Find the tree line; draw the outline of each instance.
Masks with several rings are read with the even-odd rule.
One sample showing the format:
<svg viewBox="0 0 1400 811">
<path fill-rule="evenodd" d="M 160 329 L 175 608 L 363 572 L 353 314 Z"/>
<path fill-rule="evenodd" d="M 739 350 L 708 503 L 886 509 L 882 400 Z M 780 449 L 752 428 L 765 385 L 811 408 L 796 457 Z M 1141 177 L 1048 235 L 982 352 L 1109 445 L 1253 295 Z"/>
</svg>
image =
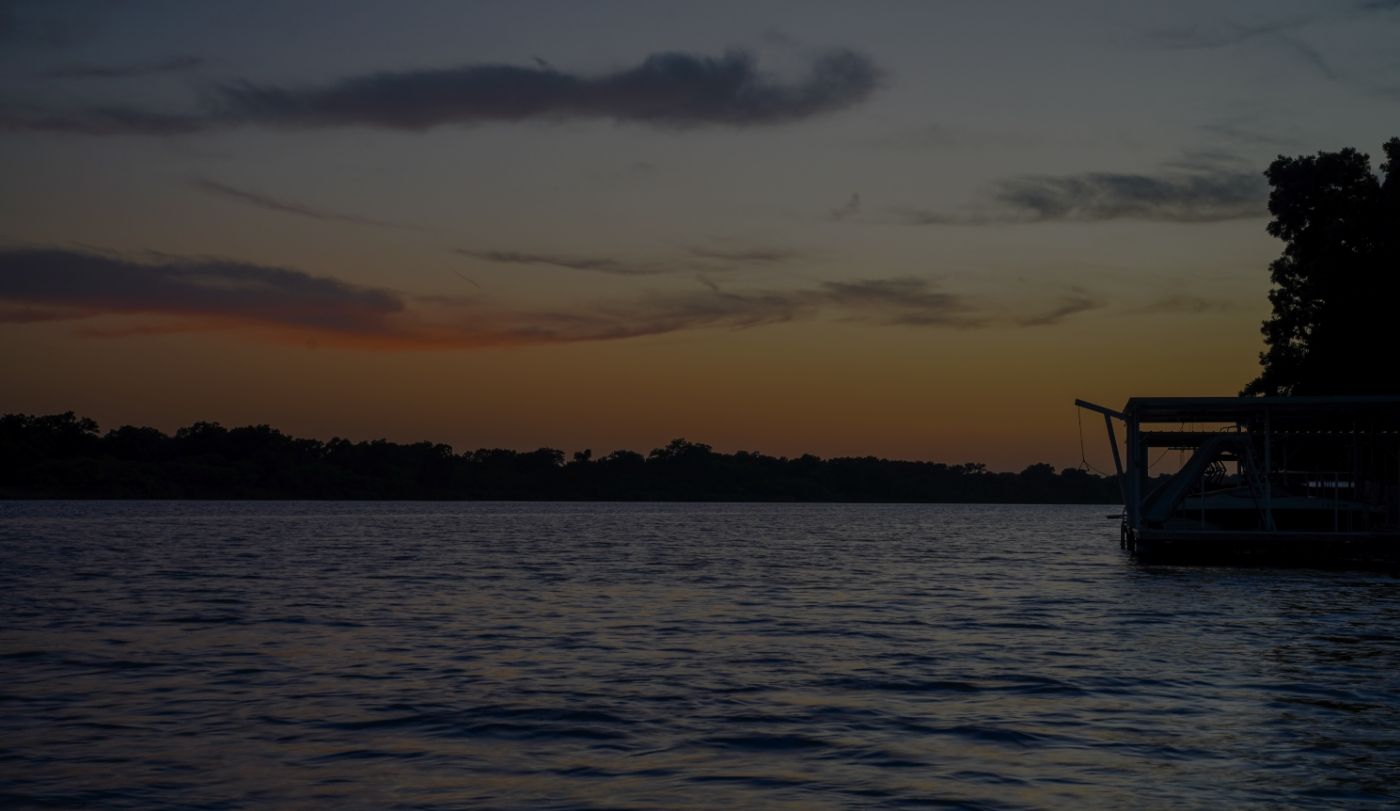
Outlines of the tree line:
<svg viewBox="0 0 1400 811">
<path fill-rule="evenodd" d="M 570 455 L 549 447 L 527 452 L 491 448 L 457 453 L 447 444 L 295 438 L 267 425 L 226 428 L 214 422 L 196 422 L 169 435 L 150 427 L 123 426 L 101 433 L 96 421 L 69 413 L 46 415 L 10 414 L 0 418 L 0 498 L 389 499 L 478 500 L 792 501 L 1118 503 L 1117 480 L 1072 468 L 1059 471 L 1045 463 L 1034 464 L 1017 473 L 989 471 L 982 463 L 949 464 L 864 457 L 777 457 L 755 452 L 721 453 L 704 444 L 677 439 L 646 454 L 621 449 L 596 459 L 588 449 Z"/>
</svg>

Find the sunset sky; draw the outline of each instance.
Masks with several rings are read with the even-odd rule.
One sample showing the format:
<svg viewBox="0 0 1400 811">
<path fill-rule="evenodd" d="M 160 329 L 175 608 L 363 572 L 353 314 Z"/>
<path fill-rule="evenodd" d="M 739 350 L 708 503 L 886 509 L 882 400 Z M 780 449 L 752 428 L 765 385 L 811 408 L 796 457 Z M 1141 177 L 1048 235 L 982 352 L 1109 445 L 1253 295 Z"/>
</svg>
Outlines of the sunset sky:
<svg viewBox="0 0 1400 811">
<path fill-rule="evenodd" d="M 1117 405 L 1133 394 L 1232 395 L 1256 373 L 1271 262 L 1282 246 L 1267 235 L 1263 170 L 1274 157 L 1354 146 L 1375 156 L 1400 125 L 1400 1 L 1079 3 L 891 2 L 455 2 L 76 3 L 0 1 L 0 412 L 79 411 L 106 426 L 267 423 L 301 436 L 444 441 L 457 448 L 651 449 L 681 436 L 719 449 L 984 462 L 995 469 L 1080 462 L 1074 397 Z M 1086 421 L 1091 462 L 1106 465 L 1101 421 Z"/>
</svg>

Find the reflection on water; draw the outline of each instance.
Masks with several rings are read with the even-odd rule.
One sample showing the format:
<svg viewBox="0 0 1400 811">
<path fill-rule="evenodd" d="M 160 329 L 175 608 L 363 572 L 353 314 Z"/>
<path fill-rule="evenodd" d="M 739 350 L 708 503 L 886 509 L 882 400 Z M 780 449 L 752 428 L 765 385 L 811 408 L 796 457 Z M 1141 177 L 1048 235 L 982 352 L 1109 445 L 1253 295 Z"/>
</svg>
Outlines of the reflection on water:
<svg viewBox="0 0 1400 811">
<path fill-rule="evenodd" d="M 1400 799 L 1400 581 L 1368 573 L 1142 568 L 1123 557 L 1102 507 L 919 505 L 775 505 L 27 503 L 0 503 L 0 805 L 23 807 L 668 808 L 1031 807 L 1393 807 Z"/>
</svg>

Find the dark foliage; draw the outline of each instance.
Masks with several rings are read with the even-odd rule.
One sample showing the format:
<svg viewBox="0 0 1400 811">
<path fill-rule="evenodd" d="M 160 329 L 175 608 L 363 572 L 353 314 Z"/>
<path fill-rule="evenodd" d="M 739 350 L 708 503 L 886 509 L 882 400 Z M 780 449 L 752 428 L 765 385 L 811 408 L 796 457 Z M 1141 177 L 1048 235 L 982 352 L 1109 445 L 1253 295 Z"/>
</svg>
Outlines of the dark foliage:
<svg viewBox="0 0 1400 811">
<path fill-rule="evenodd" d="M 1383 178 L 1372 173 L 1368 156 L 1353 149 L 1293 158 L 1279 156 L 1265 173 L 1271 185 L 1269 233 L 1285 242 L 1284 255 L 1271 264 L 1273 315 L 1262 325 L 1267 349 L 1260 357 L 1263 372 L 1242 391 L 1242 395 L 1400 394 L 1400 376 L 1394 372 L 1396 341 L 1394 310 L 1400 288 L 1400 138 L 1393 138 L 1383 146 L 1387 160 L 1380 167 Z"/>
<path fill-rule="evenodd" d="M 789 501 L 1116 503 L 1119 499 L 1116 481 L 1071 468 L 1058 473 L 1049 464 L 1033 464 L 1020 473 L 992 473 L 980 464 L 952 465 L 873 458 L 775 457 L 753 452 L 715 453 L 710 446 L 678 439 L 645 455 L 621 450 L 596 459 L 589 450 L 574 453 L 569 462 L 562 451 L 545 448 L 527 452 L 487 448 L 455 455 L 450 446 L 426 442 L 404 445 L 381 440 L 355 443 L 338 437 L 327 442 L 290 437 L 266 425 L 227 429 L 216 423 L 198 422 L 168 436 L 155 429 L 125 426 L 100 435 L 97 423 L 70 413 L 45 416 L 14 414 L 0 417 L 0 498 L 200 498 Z"/>
</svg>

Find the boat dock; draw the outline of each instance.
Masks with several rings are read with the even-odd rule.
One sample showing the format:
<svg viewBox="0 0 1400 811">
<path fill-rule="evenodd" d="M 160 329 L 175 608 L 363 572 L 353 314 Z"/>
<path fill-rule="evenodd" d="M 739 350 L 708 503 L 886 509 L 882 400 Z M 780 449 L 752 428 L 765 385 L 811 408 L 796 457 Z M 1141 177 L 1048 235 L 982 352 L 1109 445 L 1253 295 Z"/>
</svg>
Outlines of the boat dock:
<svg viewBox="0 0 1400 811">
<path fill-rule="evenodd" d="M 1145 562 L 1207 563 L 1212 562 L 1312 565 L 1379 565 L 1394 569 L 1400 561 L 1400 396 L 1302 396 L 1298 397 L 1132 397 L 1120 411 L 1078 399 L 1076 406 L 1103 415 L 1124 505 L 1120 544 Z M 1150 468 L 1172 450 L 1181 453 L 1181 467 L 1171 476 L 1151 477 Z M 1115 422 L 1123 427 L 1121 453 Z"/>
</svg>

